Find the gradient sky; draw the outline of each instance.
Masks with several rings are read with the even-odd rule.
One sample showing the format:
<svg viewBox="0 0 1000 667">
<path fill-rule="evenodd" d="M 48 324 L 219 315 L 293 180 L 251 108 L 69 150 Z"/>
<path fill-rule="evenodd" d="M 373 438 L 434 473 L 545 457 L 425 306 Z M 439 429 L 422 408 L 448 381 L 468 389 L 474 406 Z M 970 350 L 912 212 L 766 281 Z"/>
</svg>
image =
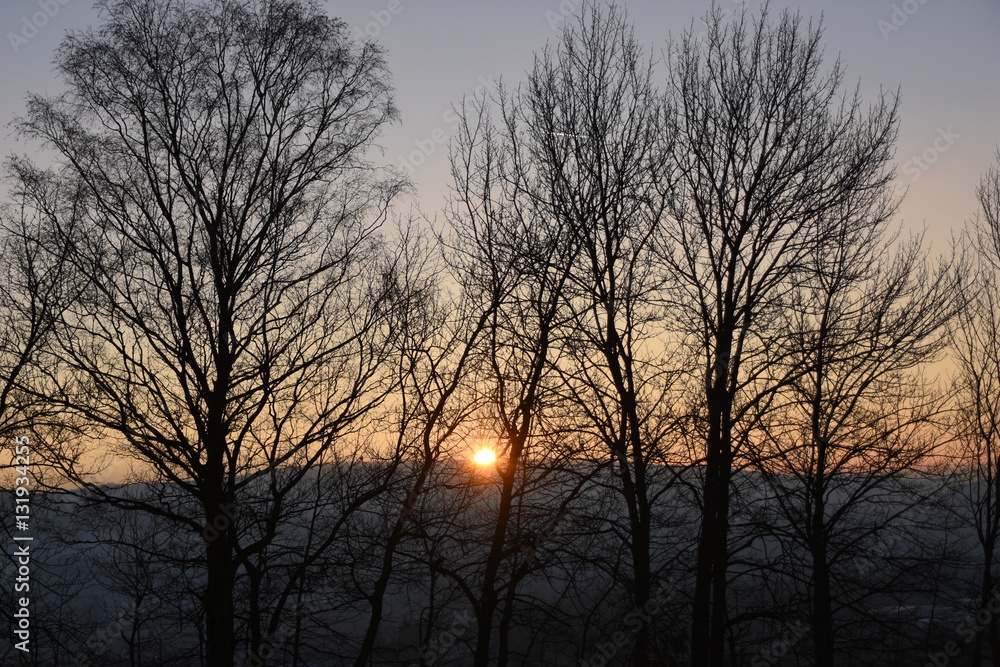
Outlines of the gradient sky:
<svg viewBox="0 0 1000 667">
<path fill-rule="evenodd" d="M 897 149 L 900 187 L 909 189 L 900 212 L 900 222 L 916 231 L 926 228 L 936 250 L 944 251 L 951 236 L 976 212 L 975 184 L 994 159 L 1000 134 L 1000 0 L 772 0 L 772 9 L 797 8 L 805 17 L 824 17 L 827 60 L 842 56 L 851 85 L 860 80 L 864 94 L 870 99 L 882 88 L 902 91 L 901 131 Z M 331 15 L 341 17 L 360 34 L 366 31 L 386 47 L 403 121 L 387 130 L 382 140 L 386 161 L 399 166 L 407 159 L 416 187 L 415 203 L 429 216 L 440 210 L 448 187 L 447 140 L 455 130 L 450 106 L 478 88 L 502 80 L 512 86 L 523 80 L 534 53 L 556 39 L 556 17 L 579 6 L 578 0 L 329 0 L 323 4 Z M 92 25 L 98 18 L 89 0 L 3 0 L 0 10 L 4 39 L 0 47 L 0 118 L 6 127 L 0 135 L 1 153 L 30 153 L 33 146 L 17 143 L 6 123 L 22 112 L 25 91 L 56 93 L 61 87 L 51 68 L 52 54 L 66 30 Z M 707 10 L 709 0 L 627 0 L 623 3 L 636 27 L 638 40 L 661 54 L 670 35 L 676 35 Z M 921 169 L 911 160 L 924 152 L 937 160 Z M 736 11 L 744 4 L 733 0 L 718 0 L 722 10 Z M 760 5 L 759 0 L 746 0 L 751 9 Z M 32 23 L 43 24 L 32 36 Z M 51 17 L 39 15 L 48 6 Z"/>
</svg>

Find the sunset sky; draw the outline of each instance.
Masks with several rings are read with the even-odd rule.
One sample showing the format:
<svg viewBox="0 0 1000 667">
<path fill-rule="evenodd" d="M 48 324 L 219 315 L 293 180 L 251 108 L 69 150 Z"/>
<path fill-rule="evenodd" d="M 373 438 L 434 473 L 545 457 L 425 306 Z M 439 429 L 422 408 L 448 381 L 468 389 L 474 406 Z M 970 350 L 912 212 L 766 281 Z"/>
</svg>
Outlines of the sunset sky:
<svg viewBox="0 0 1000 667">
<path fill-rule="evenodd" d="M 32 664 L 180 665 L 471 665 L 483 667 L 847 665 L 993 664 L 1000 651 L 995 601 L 1000 595 L 1000 192 L 1000 0 L 100 0 L 21 0 L 1 0 L 0 150 L 11 175 L 0 184 L 0 436 L 8 442 L 1 468 L 5 579 L 19 595 L 1 619 L 0 665 L 24 651 Z M 899 212 L 887 231 L 886 161 L 891 154 Z M 629 29 L 651 60 L 654 89 L 673 88 L 659 103 Z M 96 38 L 63 39 L 93 26 L 105 26 Z M 71 79 L 68 93 L 52 64 L 58 61 Z"/>
<path fill-rule="evenodd" d="M 902 88 L 903 101 L 897 157 L 900 187 L 910 189 L 899 214 L 906 227 L 916 231 L 926 227 L 936 250 L 944 251 L 951 236 L 975 211 L 974 188 L 981 173 L 990 165 L 1000 138 L 1000 3 L 995 0 L 912 0 L 893 2 L 878 0 L 773 1 L 773 9 L 800 8 L 805 17 L 824 17 L 828 58 L 831 63 L 839 53 L 844 60 L 851 86 L 859 80 L 869 100 L 880 89 Z M 578 0 L 449 0 L 368 0 L 323 3 L 330 15 L 342 17 L 358 36 L 366 31 L 387 48 L 403 122 L 390 128 L 383 139 L 386 161 L 407 171 L 416 185 L 415 205 L 430 217 L 440 210 L 448 186 L 447 142 L 456 124 L 450 105 L 502 80 L 510 86 L 522 81 L 535 53 L 554 39 L 563 14 L 576 9 Z M 24 24 L 42 10 L 37 1 L 16 0 L 0 4 L 0 21 L 5 33 L 0 112 L 6 123 L 22 111 L 25 90 L 55 93 L 60 89 L 51 67 L 52 54 L 66 30 L 93 24 L 96 14 L 87 0 L 50 0 L 56 10 L 29 40 L 17 38 L 32 33 Z M 668 35 L 677 35 L 708 8 L 709 2 L 689 0 L 630 0 L 625 3 L 641 41 L 662 54 Z M 31 147 L 16 142 L 8 125 L 2 135 L 2 153 L 25 152 Z M 937 160 L 921 169 L 912 159 L 926 152 Z M 743 3 L 720 0 L 722 10 L 737 11 Z"/>
</svg>

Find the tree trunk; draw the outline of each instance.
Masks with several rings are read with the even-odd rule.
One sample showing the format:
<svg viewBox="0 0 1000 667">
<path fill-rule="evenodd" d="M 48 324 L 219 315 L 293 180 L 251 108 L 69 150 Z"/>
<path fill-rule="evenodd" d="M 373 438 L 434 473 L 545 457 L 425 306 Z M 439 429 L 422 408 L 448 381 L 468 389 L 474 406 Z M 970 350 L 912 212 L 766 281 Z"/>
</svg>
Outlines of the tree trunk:
<svg viewBox="0 0 1000 667">
<path fill-rule="evenodd" d="M 723 667 L 725 660 L 726 628 L 728 621 L 727 589 L 728 561 L 729 513 L 732 456 L 728 444 L 723 448 L 722 463 L 719 473 L 715 502 L 716 509 L 713 562 L 711 625 L 709 663 L 710 667 Z M 728 437 L 724 442 L 728 443 Z"/>
<path fill-rule="evenodd" d="M 526 418 L 521 432 L 513 439 L 506 468 L 502 475 L 503 482 L 497 519 L 490 549 L 485 566 L 480 602 L 477 612 L 477 640 L 474 657 L 474 667 L 489 667 L 493 620 L 498 601 L 496 586 L 497 576 L 504 557 L 504 549 L 514 493 L 516 474 L 531 423 L 530 418 Z M 532 404 L 534 399 L 533 392 L 529 392 L 528 405 Z"/>
<path fill-rule="evenodd" d="M 216 388 L 207 397 L 207 428 L 205 434 L 206 461 L 201 485 L 205 490 L 206 525 L 202 534 L 206 541 L 206 584 L 204 592 L 204 606 L 206 617 L 206 637 L 208 664 L 214 667 L 233 667 L 235 650 L 233 589 L 235 578 L 234 548 L 235 544 L 235 499 L 226 492 L 226 470 L 227 436 L 225 424 L 225 389 L 228 385 L 232 366 L 229 353 L 229 335 L 231 320 L 224 309 L 222 309 Z"/>
<path fill-rule="evenodd" d="M 720 438 L 716 437 L 710 446 L 710 454 L 706 462 L 706 477 L 703 501 L 702 522 L 697 555 L 695 595 L 692 623 L 692 667 L 721 667 L 724 663 L 726 611 L 726 579 L 728 567 L 728 521 L 730 473 L 729 469 L 731 457 L 728 452 L 723 451 Z"/>
<path fill-rule="evenodd" d="M 717 471 L 709 462 L 713 457 L 709 456 L 706 464 L 701 523 L 696 560 L 696 575 L 692 617 L 691 643 L 692 667 L 706 667 L 708 663 L 708 652 L 710 637 L 710 626 L 712 579 L 713 566 L 712 551 L 714 524 L 714 505 L 710 500 L 715 494 Z"/>
<path fill-rule="evenodd" d="M 827 557 L 825 537 L 818 535 L 813 552 L 813 612 L 812 627 L 816 667 L 834 667 L 834 646 L 830 573 Z"/>
<path fill-rule="evenodd" d="M 368 599 L 370 606 L 370 617 L 358 656 L 355 661 L 355 667 L 365 667 L 371 660 L 384 609 L 384 599 L 393 571 L 394 556 L 405 531 L 405 525 L 422 490 L 430 468 L 430 464 L 425 464 L 407 498 L 400 514 L 387 541 L 382 561 L 380 573 L 371 596 Z"/>
<path fill-rule="evenodd" d="M 648 528 L 648 522 L 646 525 L 641 527 L 639 532 L 633 534 L 633 565 L 635 585 L 635 607 L 644 613 L 650 598 L 651 581 L 648 531 L 643 531 L 642 528 Z M 649 663 L 649 621 L 645 621 L 636 633 L 633 663 L 634 667 L 646 667 Z"/>
<path fill-rule="evenodd" d="M 811 491 L 812 499 L 812 510 L 810 536 L 813 572 L 813 611 L 812 626 L 816 667 L 833 667 L 834 661 L 831 579 L 828 556 L 825 499 L 827 461 L 829 441 L 820 429 L 822 389 L 824 373 L 824 355 L 821 349 L 817 369 L 817 390 L 812 411 L 812 431 L 817 450 L 816 469 Z M 825 318 L 821 333 L 825 339 L 826 327 Z"/>
<path fill-rule="evenodd" d="M 477 637 L 474 658 L 474 667 L 488 667 L 489 663 L 494 615 L 498 600 L 496 589 L 497 576 L 503 557 L 503 548 L 505 541 L 515 478 L 516 464 L 517 454 L 513 453 L 504 477 L 499 510 L 491 547 L 486 563 L 479 606 L 477 610 Z"/>
<path fill-rule="evenodd" d="M 634 368 L 617 329 L 613 312 L 609 309 L 606 313 L 606 328 L 607 342 L 604 353 L 620 402 L 622 425 L 621 441 L 616 446 L 622 481 L 622 488 L 629 514 L 633 576 L 633 599 L 635 608 L 644 611 L 651 594 L 652 579 L 650 549 L 651 539 L 650 511 L 646 481 L 646 464 L 640 420 L 634 382 Z M 646 667 L 649 663 L 649 622 L 645 620 L 636 632 L 633 653 L 633 667 Z"/>
<path fill-rule="evenodd" d="M 732 458 L 731 443 L 731 415 L 733 399 L 727 387 L 732 373 L 729 367 L 730 351 L 732 344 L 731 337 L 720 337 L 717 343 L 717 357 L 711 385 L 707 392 L 709 428 L 706 445 L 705 481 L 701 522 L 697 556 L 695 590 L 692 620 L 692 667 L 722 667 L 725 663 L 725 631 L 727 620 L 726 582 L 728 567 L 728 521 Z"/>
<path fill-rule="evenodd" d="M 973 648 L 973 654 L 972 667 L 980 667 L 984 664 L 993 664 L 993 656 L 996 652 L 996 623 L 992 615 L 988 626 L 981 631 L 976 633 Z M 982 574 L 981 589 L 980 609 L 987 609 L 993 594 L 993 585 L 992 568 L 993 560 L 992 556 L 995 546 L 995 539 L 988 539 L 984 549 L 984 565 Z M 986 632 L 991 654 L 990 661 L 983 662 L 983 638 Z"/>
<path fill-rule="evenodd" d="M 512 617 L 515 587 L 513 581 L 506 591 L 508 591 L 504 601 L 499 628 L 499 646 L 497 667 L 507 667 L 509 660 L 509 634 Z"/>
<path fill-rule="evenodd" d="M 235 644 L 234 640 L 233 599 L 234 570 L 232 536 L 231 526 L 212 534 L 216 538 L 207 540 L 206 549 L 206 583 L 204 595 L 204 605 L 206 616 L 206 636 L 208 664 L 214 667 L 233 667 Z M 216 502 L 212 511 L 208 513 L 209 526 L 218 517 L 225 515 L 231 505 L 223 502 Z"/>
</svg>

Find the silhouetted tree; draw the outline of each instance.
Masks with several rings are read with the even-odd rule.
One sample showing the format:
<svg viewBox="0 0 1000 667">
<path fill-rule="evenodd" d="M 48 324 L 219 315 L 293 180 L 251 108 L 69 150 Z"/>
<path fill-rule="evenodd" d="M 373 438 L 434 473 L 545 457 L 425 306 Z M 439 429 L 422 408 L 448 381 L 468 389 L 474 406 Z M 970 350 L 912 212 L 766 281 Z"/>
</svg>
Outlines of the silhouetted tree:
<svg viewBox="0 0 1000 667">
<path fill-rule="evenodd" d="M 728 543 L 732 473 L 748 423 L 778 382 L 770 381 L 778 374 L 768 352 L 786 293 L 797 283 L 815 246 L 839 226 L 834 213 L 865 192 L 881 192 L 893 176 L 885 167 L 891 156 L 897 122 L 895 100 L 882 97 L 868 111 L 857 93 L 844 97 L 842 65 L 824 70 L 821 46 L 822 30 L 787 12 L 775 23 L 766 7 L 754 18 L 745 10 L 728 20 L 717 6 L 706 15 L 707 33 L 699 40 L 690 29 L 670 52 L 667 96 L 670 107 L 668 158 L 676 173 L 670 184 L 670 217 L 664 254 L 677 289 L 670 306 L 697 360 L 704 391 L 704 480 L 699 495 L 701 517 L 692 624 L 692 666 L 722 667 L 724 658 L 727 605 Z"/>
<path fill-rule="evenodd" d="M 0 208 L 0 270 L 5 279 L 0 282 L 0 312 L 4 313 L 0 326 L 0 437 L 6 439 L 21 436 L 33 438 L 33 428 L 58 417 L 58 411 L 48 402 L 25 388 L 44 381 L 44 372 L 40 372 L 37 362 L 41 348 L 48 342 L 61 308 L 73 291 L 66 263 L 66 250 L 48 254 L 37 240 L 47 212 L 65 205 L 73 196 L 72 188 L 59 183 L 57 179 L 37 176 L 28 183 L 18 183 L 15 177 L 11 202 Z M 11 171 L 16 178 L 18 161 L 11 162 Z"/>
<path fill-rule="evenodd" d="M 997 161 L 981 179 L 977 192 L 981 209 L 968 235 L 968 277 L 964 290 L 955 292 L 962 306 L 955 331 L 953 350 L 957 364 L 956 382 L 957 402 L 956 433 L 961 444 L 961 485 L 958 492 L 963 499 L 962 513 L 972 525 L 981 553 L 980 604 L 983 609 L 996 594 L 996 552 L 1000 539 L 1000 152 Z M 973 651 L 973 665 L 989 664 L 987 656 L 1000 655 L 1000 635 L 997 618 L 993 615 L 986 630 L 990 651 L 984 655 L 982 631 L 976 633 Z"/>
<path fill-rule="evenodd" d="M 486 332 L 477 351 L 481 357 L 475 392 L 483 397 L 483 410 L 478 416 L 484 434 L 496 441 L 498 486 L 495 517 L 485 541 L 487 548 L 474 601 L 477 624 L 475 667 L 486 667 L 492 658 L 493 630 L 503 588 L 502 569 L 509 559 L 514 517 L 524 481 L 524 472 L 545 429 L 545 407 L 553 401 L 552 385 L 554 356 L 559 328 L 566 316 L 566 293 L 571 265 L 579 249 L 566 220 L 555 216 L 549 200 L 540 195 L 551 191 L 552 183 L 543 165 L 532 158 L 550 139 L 529 110 L 526 118 L 521 95 L 501 93 L 498 119 L 495 123 L 485 100 L 475 100 L 464 110 L 452 157 L 454 192 L 449 217 L 454 233 L 453 267 L 463 290 L 481 303 L 497 303 L 486 324 Z M 508 648 L 501 644 L 498 649 L 502 665 Z"/>
<path fill-rule="evenodd" d="M 855 557 L 866 533 L 883 532 L 927 492 L 907 488 L 943 442 L 935 423 L 942 420 L 943 401 L 927 385 L 920 372 L 940 355 L 947 341 L 947 325 L 954 312 L 955 273 L 948 264 L 928 268 L 923 247 L 918 241 L 905 244 L 893 255 L 892 242 L 884 237 L 885 225 L 894 208 L 886 193 L 865 193 L 838 217 L 839 231 L 817 246 L 811 258 L 812 272 L 786 301 L 784 313 L 788 364 L 802 371 L 776 396 L 761 431 L 757 471 L 769 482 L 774 495 L 771 501 L 781 522 L 778 531 L 792 553 L 808 554 L 811 639 L 817 667 L 832 667 L 843 641 L 837 641 L 834 610 L 855 606 L 858 595 L 838 592 L 846 587 L 837 574 Z M 881 573 L 870 574 L 868 594 L 876 592 L 871 584 Z"/>
<path fill-rule="evenodd" d="M 134 463 L 132 480 L 154 477 L 174 484 L 199 503 L 203 519 L 94 485 L 65 443 L 50 442 L 48 453 L 70 479 L 106 501 L 170 518 L 197 532 L 216 522 L 219 535 L 204 541 L 205 583 L 201 598 L 205 610 L 208 664 L 231 666 L 235 648 L 234 593 L 241 567 L 248 569 L 279 533 L 285 502 L 319 463 L 351 467 L 361 454 L 343 434 L 369 426 L 371 413 L 392 388 L 393 318 L 402 288 L 375 232 L 399 183 L 374 171 L 364 156 L 385 123 L 395 118 L 382 53 L 376 45 L 352 43 L 346 25 L 323 15 L 315 5 L 295 0 L 211 0 L 197 4 L 128 0 L 101 1 L 101 26 L 66 37 L 55 60 L 69 90 L 58 98 L 31 97 L 19 131 L 56 152 L 58 177 L 72 185 L 73 198 L 46 214 L 46 233 L 35 240 L 57 258 L 63 251 L 82 287 L 80 295 L 62 314 L 49 355 L 52 403 L 88 425 L 87 437 Z M 18 173 L 25 184 L 44 178 L 24 163 Z M 310 536 L 312 545 L 328 545 L 334 535 Z"/>
<path fill-rule="evenodd" d="M 372 589 L 366 597 L 370 608 L 369 619 L 355 663 L 356 667 L 371 664 L 385 605 L 385 597 L 394 573 L 399 549 L 412 535 L 426 532 L 426 527 L 420 524 L 419 504 L 434 485 L 442 468 L 449 475 L 448 464 L 442 460 L 448 453 L 464 456 L 464 445 L 454 443 L 467 435 L 468 424 L 481 403 L 472 384 L 479 356 L 477 352 L 499 305 L 498 295 L 485 295 L 481 293 L 450 295 L 438 293 L 430 276 L 437 271 L 419 271 L 404 282 L 423 297 L 412 301 L 399 324 L 403 359 L 398 390 L 396 436 L 398 450 L 405 453 L 409 474 L 400 486 L 405 492 L 385 510 L 392 521 L 378 549 L 379 556 Z M 422 263 L 414 257 L 407 265 L 417 266 Z M 419 255 L 429 262 L 432 252 Z"/>
<path fill-rule="evenodd" d="M 643 609 L 655 588 L 653 532 L 656 499 L 670 487 L 669 479 L 654 483 L 654 476 L 671 474 L 663 465 L 670 424 L 672 373 L 660 350 L 666 336 L 662 307 L 667 279 L 656 250 L 662 239 L 668 164 L 664 160 L 665 131 L 662 98 L 653 85 L 653 63 L 636 41 L 624 9 L 585 2 L 577 19 L 567 25 L 556 48 L 547 49 L 536 61 L 524 90 L 525 125 L 533 128 L 531 160 L 541 176 L 537 196 L 570 231 L 566 241 L 580 246 L 571 266 L 567 299 L 572 318 L 561 337 L 559 370 L 578 425 L 599 465 L 615 468 L 613 483 L 627 511 L 627 527 L 623 532 L 631 561 L 630 606 Z M 649 665 L 650 626 L 645 621 L 635 634 L 633 664 Z"/>
</svg>

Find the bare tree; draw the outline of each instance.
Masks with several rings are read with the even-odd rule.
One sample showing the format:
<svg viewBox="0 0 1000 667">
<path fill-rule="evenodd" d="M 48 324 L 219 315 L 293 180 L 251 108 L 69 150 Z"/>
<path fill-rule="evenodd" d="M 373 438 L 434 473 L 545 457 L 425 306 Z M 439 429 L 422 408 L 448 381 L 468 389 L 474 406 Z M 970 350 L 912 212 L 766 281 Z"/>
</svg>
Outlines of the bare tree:
<svg viewBox="0 0 1000 667">
<path fill-rule="evenodd" d="M 631 561 L 630 606 L 644 609 L 656 585 L 652 533 L 657 498 L 670 487 L 669 479 L 655 484 L 657 473 L 666 475 L 664 450 L 670 422 L 672 376 L 669 365 L 659 352 L 666 337 L 661 309 L 666 278 L 656 252 L 665 219 L 664 184 L 670 178 L 662 144 L 666 141 L 662 98 L 653 85 L 653 63 L 636 41 L 624 9 L 585 2 L 577 19 L 566 27 L 556 48 L 548 49 L 536 62 L 527 84 L 524 102 L 536 146 L 532 155 L 544 183 L 537 195 L 570 230 L 572 242 L 581 246 L 571 268 L 568 302 L 572 315 L 561 340 L 559 369 L 578 424 L 601 465 L 615 468 L 614 485 L 627 511 L 628 526 L 624 533 Z M 649 665 L 650 627 L 645 622 L 635 635 L 634 665 Z"/>
<path fill-rule="evenodd" d="M 996 162 L 983 177 L 976 192 L 982 209 L 968 236 L 970 270 L 956 329 L 953 350 L 957 363 L 956 385 L 957 395 L 956 435 L 960 438 L 963 486 L 961 494 L 981 552 L 980 601 L 984 609 L 996 591 L 996 552 L 1000 539 L 1000 151 Z M 989 621 L 987 635 L 992 657 L 1000 654 L 1000 634 L 997 618 Z M 976 632 L 973 654 L 973 665 L 984 665 L 983 635 Z"/>
<path fill-rule="evenodd" d="M 58 412 L 44 400 L 38 398 L 24 388 L 43 380 L 38 371 L 37 360 L 40 350 L 49 340 L 61 306 L 71 292 L 66 264 L 66 252 L 49 255 L 36 240 L 46 213 L 64 204 L 73 195 L 55 179 L 39 177 L 33 182 L 19 187 L 16 181 L 11 203 L 4 205 L 0 213 L 0 269 L 5 277 L 0 286 L 0 310 L 6 314 L 0 325 L 0 437 L 32 436 L 34 427 L 57 417 Z"/>
<path fill-rule="evenodd" d="M 857 200 L 852 211 L 839 216 L 839 231 L 817 247 L 812 257 L 813 272 L 789 298 L 783 319 L 787 328 L 788 362 L 802 371 L 775 399 L 761 433 L 757 469 L 774 490 L 773 503 L 781 520 L 779 530 L 790 551 L 808 555 L 811 632 L 816 666 L 832 667 L 842 643 L 836 636 L 835 609 L 857 605 L 857 596 L 837 594 L 844 584 L 838 577 L 867 532 L 885 530 L 927 493 L 907 488 L 943 442 L 933 424 L 941 421 L 942 401 L 921 377 L 921 371 L 938 357 L 947 342 L 947 325 L 954 312 L 955 274 L 949 264 L 928 268 L 920 241 L 903 244 L 893 257 L 893 243 L 885 238 L 885 224 L 895 208 L 887 197 L 874 192 Z M 865 517 L 885 516 L 886 521 L 872 524 Z M 877 592 L 868 580 L 868 595 Z"/>
<path fill-rule="evenodd" d="M 394 574 L 398 550 L 407 538 L 425 529 L 412 525 L 419 522 L 417 507 L 433 485 L 442 465 L 442 456 L 450 451 L 450 443 L 466 434 L 467 424 L 480 404 L 469 381 L 477 364 L 477 351 L 499 304 L 495 294 L 483 300 L 478 292 L 471 298 L 465 293 L 453 298 L 435 293 L 432 282 L 426 282 L 422 298 L 410 304 L 400 325 L 401 345 L 404 359 L 398 392 L 397 448 L 404 452 L 410 467 L 403 498 L 386 510 L 393 520 L 379 550 L 380 556 L 372 589 L 367 598 L 371 610 L 366 630 L 355 663 L 356 667 L 371 664 L 378 632 L 383 619 L 385 596 Z M 421 278 L 415 276 L 406 281 L 414 291 Z M 419 275 L 435 274 L 433 270 Z"/>
<path fill-rule="evenodd" d="M 692 666 L 720 667 L 724 660 L 727 605 L 728 544 L 732 472 L 752 416 L 780 382 L 773 381 L 776 361 L 767 355 L 777 313 L 819 240 L 837 226 L 832 214 L 863 192 L 880 192 L 892 177 L 885 165 L 890 158 L 898 119 L 895 99 L 882 97 L 868 111 L 857 94 L 843 95 L 844 72 L 839 62 L 824 70 L 820 29 L 787 12 L 775 23 L 766 7 L 754 18 L 746 10 L 728 20 L 717 6 L 706 15 L 707 34 L 699 40 L 690 29 L 670 53 L 667 95 L 671 108 L 669 156 L 677 175 L 670 188 L 670 217 L 664 254 L 677 288 L 671 308 L 698 361 L 698 377 L 703 386 L 706 436 L 702 453 L 704 480 L 699 495 L 701 526 L 698 544 L 692 627 Z"/>
<path fill-rule="evenodd" d="M 496 434 L 499 484 L 497 506 L 475 601 L 477 630 L 474 665 L 484 667 L 490 663 L 493 630 L 502 590 L 502 567 L 509 558 L 512 523 L 522 474 L 538 438 L 544 434 L 545 407 L 552 399 L 552 366 L 557 334 L 565 314 L 565 301 L 570 269 L 579 246 L 573 239 L 566 221 L 553 216 L 547 201 L 537 195 L 551 186 L 546 174 L 530 156 L 544 149 L 546 139 L 531 116 L 524 118 L 519 96 L 502 92 L 498 103 L 500 120 L 495 124 L 485 100 L 474 101 L 465 111 L 452 158 L 455 191 L 449 218 L 456 235 L 454 267 L 463 290 L 482 302 L 498 304 L 487 322 L 486 334 L 478 351 L 481 356 L 477 393 L 484 395 L 484 409 L 480 416 L 485 434 Z M 499 646 L 502 661 L 507 648 Z"/>
<path fill-rule="evenodd" d="M 53 403 L 88 425 L 89 436 L 132 463 L 133 479 L 167 480 L 197 502 L 203 519 L 129 494 L 116 494 L 94 484 L 67 443 L 50 442 L 48 454 L 69 478 L 97 498 L 171 519 L 198 533 L 214 522 L 221 526 L 215 539 L 204 541 L 207 658 L 209 665 L 232 665 L 235 648 L 234 590 L 240 571 L 276 539 L 285 501 L 320 462 L 350 467 L 361 455 L 343 435 L 364 428 L 392 386 L 392 319 L 401 286 L 375 232 L 400 182 L 379 175 L 364 157 L 383 124 L 395 118 L 382 53 L 374 44 L 352 44 L 345 24 L 325 17 L 315 5 L 293 0 L 210 0 L 200 4 L 127 0 L 101 1 L 102 26 L 66 37 L 56 59 L 69 91 L 57 98 L 30 97 L 19 130 L 57 152 L 59 176 L 75 188 L 72 201 L 46 213 L 47 234 L 36 240 L 55 257 L 64 252 L 83 288 L 61 317 L 49 358 Z M 239 506 L 254 506 L 247 494 L 254 494 L 257 530 L 246 527 Z M 25 186 L 41 179 L 37 170 L 22 161 L 17 172 Z M 329 545 L 335 534 L 315 537 L 313 545 Z"/>
</svg>

